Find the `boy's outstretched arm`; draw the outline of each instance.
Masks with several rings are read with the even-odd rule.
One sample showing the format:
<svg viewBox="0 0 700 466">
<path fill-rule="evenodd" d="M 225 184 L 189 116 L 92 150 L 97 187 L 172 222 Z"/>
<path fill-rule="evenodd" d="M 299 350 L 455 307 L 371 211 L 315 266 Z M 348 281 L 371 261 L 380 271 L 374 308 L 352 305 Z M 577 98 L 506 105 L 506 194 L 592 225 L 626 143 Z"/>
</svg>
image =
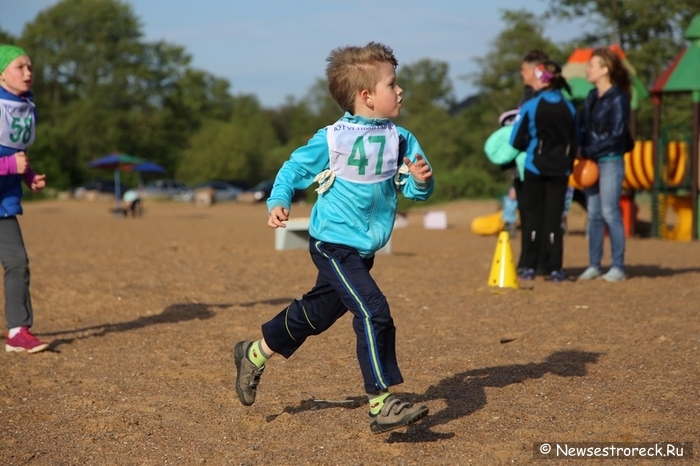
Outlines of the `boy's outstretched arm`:
<svg viewBox="0 0 700 466">
<path fill-rule="evenodd" d="M 280 227 L 282 228 L 286 228 L 286 226 L 283 222 L 289 220 L 289 214 L 290 210 L 285 208 L 281 206 L 275 206 L 269 211 L 268 226 L 272 228 L 276 228 Z"/>
<path fill-rule="evenodd" d="M 291 200 L 295 189 L 306 189 L 312 184 L 315 176 L 326 168 L 329 162 L 325 128 L 320 130 L 303 146 L 294 151 L 290 157 L 282 166 L 276 176 L 270 196 L 267 201 L 269 216 L 267 225 L 273 228 L 284 227 L 283 222 L 288 220 L 291 207 Z"/>
</svg>

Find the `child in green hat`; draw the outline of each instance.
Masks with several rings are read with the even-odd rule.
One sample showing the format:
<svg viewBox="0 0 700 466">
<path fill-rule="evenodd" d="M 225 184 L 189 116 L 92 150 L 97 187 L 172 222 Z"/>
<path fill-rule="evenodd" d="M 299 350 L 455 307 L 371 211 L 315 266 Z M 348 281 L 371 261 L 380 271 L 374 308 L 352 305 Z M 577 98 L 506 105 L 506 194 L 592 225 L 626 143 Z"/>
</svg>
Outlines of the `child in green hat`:
<svg viewBox="0 0 700 466">
<path fill-rule="evenodd" d="M 0 239 L 0 260 L 4 268 L 5 312 L 8 331 L 6 335 L 5 351 L 35 353 L 49 348 L 48 344 L 37 339 L 30 331 L 33 321 L 33 312 L 29 290 L 29 276 L 28 259 L 17 216 L 21 214 L 22 180 L 34 192 L 40 192 L 45 186 L 45 175 L 38 175 L 31 169 L 26 153 L 27 148 L 35 141 L 36 112 L 31 91 L 34 76 L 31 59 L 22 48 L 11 45 L 0 45 Z"/>
</svg>

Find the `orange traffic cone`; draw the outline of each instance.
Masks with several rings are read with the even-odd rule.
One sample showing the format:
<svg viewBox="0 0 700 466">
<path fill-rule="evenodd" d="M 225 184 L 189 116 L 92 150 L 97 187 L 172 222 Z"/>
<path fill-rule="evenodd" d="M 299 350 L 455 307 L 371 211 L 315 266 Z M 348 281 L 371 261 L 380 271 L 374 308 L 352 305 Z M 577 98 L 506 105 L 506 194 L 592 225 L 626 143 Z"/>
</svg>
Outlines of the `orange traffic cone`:
<svg viewBox="0 0 700 466">
<path fill-rule="evenodd" d="M 516 269 L 513 258 L 508 231 L 501 231 L 499 235 L 496 249 L 488 282 L 488 285 L 503 288 L 514 288 L 518 289 L 519 287 Z"/>
</svg>

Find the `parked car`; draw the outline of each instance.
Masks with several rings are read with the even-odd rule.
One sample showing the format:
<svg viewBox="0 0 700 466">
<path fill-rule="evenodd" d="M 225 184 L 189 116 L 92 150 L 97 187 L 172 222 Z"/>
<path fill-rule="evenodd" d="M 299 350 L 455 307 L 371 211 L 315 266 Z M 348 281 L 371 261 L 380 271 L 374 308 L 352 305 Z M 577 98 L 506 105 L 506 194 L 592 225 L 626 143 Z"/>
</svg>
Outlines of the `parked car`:
<svg viewBox="0 0 700 466">
<path fill-rule="evenodd" d="M 150 181 L 146 184 L 141 192 L 141 197 L 145 199 L 168 199 L 188 202 L 194 200 L 194 191 L 184 183 L 178 180 L 168 179 L 159 179 Z"/>
<path fill-rule="evenodd" d="M 237 196 L 244 191 L 244 189 L 233 185 L 228 182 L 219 180 L 211 180 L 197 185 L 192 188 L 195 192 L 202 189 L 209 189 L 213 190 L 214 197 L 213 202 L 235 201 Z"/>
<path fill-rule="evenodd" d="M 85 183 L 72 189 L 73 198 L 80 199 L 93 196 L 95 197 L 101 195 L 115 195 L 116 183 L 112 180 L 94 180 Z M 123 195 L 126 191 L 130 189 L 127 185 L 120 183 L 120 195 Z"/>
<path fill-rule="evenodd" d="M 246 181 L 242 180 L 234 179 L 236 180 L 224 180 L 228 183 L 236 187 L 241 189 L 241 191 L 245 191 L 250 189 L 249 185 Z"/>
<path fill-rule="evenodd" d="M 243 192 L 236 198 L 237 202 L 251 203 L 264 201 L 269 198 L 275 180 L 265 180 L 249 190 Z M 292 198 L 292 202 L 305 202 L 306 198 L 306 192 L 303 190 L 295 190 Z"/>
</svg>

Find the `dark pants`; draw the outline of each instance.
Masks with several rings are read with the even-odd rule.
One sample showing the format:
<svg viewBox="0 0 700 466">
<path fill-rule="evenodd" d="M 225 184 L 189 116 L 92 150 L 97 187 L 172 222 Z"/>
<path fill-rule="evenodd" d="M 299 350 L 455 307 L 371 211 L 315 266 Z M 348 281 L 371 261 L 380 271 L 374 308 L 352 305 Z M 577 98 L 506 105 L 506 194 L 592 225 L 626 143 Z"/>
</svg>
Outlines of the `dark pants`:
<svg viewBox="0 0 700 466">
<path fill-rule="evenodd" d="M 23 326 L 30 327 L 33 323 L 33 312 L 29 288 L 30 280 L 29 263 L 20 228 L 19 223 L 16 217 L 8 217 L 0 219 L 0 261 L 4 269 L 5 316 L 7 328 L 13 328 Z"/>
<path fill-rule="evenodd" d="M 525 203 L 524 198 L 524 182 L 520 180 L 516 170 L 516 173 L 514 174 L 513 185 L 516 191 L 516 197 L 518 204 L 519 215 L 520 217 L 521 230 L 524 231 L 525 221 L 525 217 L 526 213 L 523 207 Z M 517 267 L 518 270 L 525 268 L 525 264 L 524 259 L 525 259 L 524 248 L 521 247 L 521 252 Z M 521 244 L 522 246 L 524 240 L 521 239 Z M 513 237 L 511 234 L 511 238 Z"/>
<path fill-rule="evenodd" d="M 524 193 L 524 181 L 521 181 L 516 171 L 513 182 L 516 192 L 516 197 L 518 202 L 521 228 L 523 232 L 526 224 L 526 210 L 521 206 L 525 206 Z M 548 255 L 546 245 L 544 239 L 540 246 L 536 269 L 538 274 L 543 273 L 547 274 L 550 272 Z M 521 251 L 517 266 L 518 271 L 527 268 L 525 260 L 524 235 L 521 239 Z M 510 235 L 511 239 L 517 236 L 511 233 Z"/>
<path fill-rule="evenodd" d="M 395 330 L 387 300 L 369 273 L 375 258 L 363 259 L 354 249 L 335 244 L 329 244 L 310 238 L 311 257 L 319 272 L 315 287 L 301 298 L 294 301 L 271 320 L 262 326 L 263 337 L 270 348 L 286 358 L 290 357 L 304 342 L 308 336 L 321 334 L 349 310 L 353 315 L 353 327 L 357 337 L 356 350 L 366 392 L 373 393 L 403 382 L 395 354 Z M 332 347 L 325 351 L 333 351 Z"/>
<path fill-rule="evenodd" d="M 563 261 L 563 242 L 562 217 L 568 181 L 568 176 L 542 176 L 526 171 L 523 190 L 525 217 L 525 223 L 522 230 L 523 268 L 537 269 L 538 257 L 541 252 L 546 252 L 548 257 L 548 266 L 551 271 L 561 270 Z M 546 251 L 541 251 L 542 247 L 546 247 Z"/>
</svg>

